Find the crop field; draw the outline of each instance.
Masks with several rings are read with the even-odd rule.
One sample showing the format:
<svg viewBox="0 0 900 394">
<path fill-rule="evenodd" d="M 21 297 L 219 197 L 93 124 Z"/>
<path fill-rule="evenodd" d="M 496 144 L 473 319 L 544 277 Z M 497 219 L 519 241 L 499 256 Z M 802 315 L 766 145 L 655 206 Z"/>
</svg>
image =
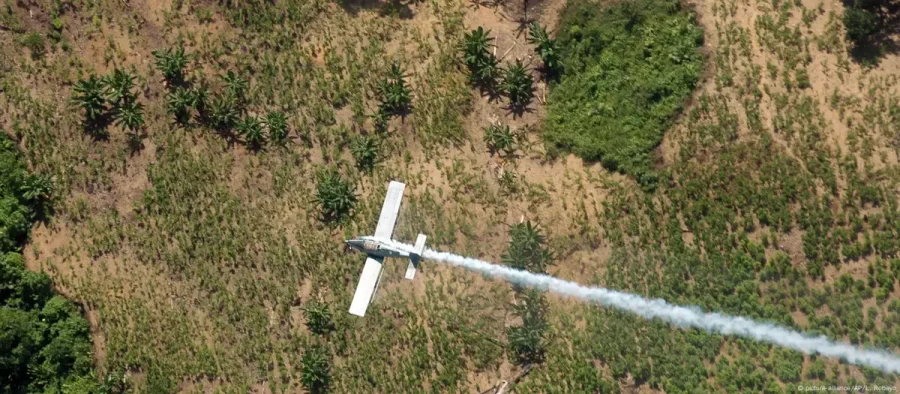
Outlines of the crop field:
<svg viewBox="0 0 900 394">
<path fill-rule="evenodd" d="M 448 0 L 328 1 L 38 0 L 2 3 L 0 24 L 0 129 L 20 151 L 27 170 L 52 181 L 52 196 L 21 251 L 27 269 L 48 274 L 56 290 L 81 306 L 90 325 L 95 375 L 112 392 L 169 393 L 352 393 L 487 392 L 506 379 L 515 393 L 654 392 L 796 392 L 798 385 L 900 384 L 900 377 L 742 339 L 689 330 L 511 285 L 425 260 L 414 282 L 401 279 L 407 262 L 387 260 L 380 290 L 364 319 L 346 313 L 364 260 L 341 241 L 373 232 L 389 179 L 408 184 L 395 238 L 408 242 L 425 232 L 431 247 L 573 280 L 772 322 L 846 342 L 900 352 L 900 168 L 900 59 L 889 50 L 861 61 L 843 23 L 844 4 L 835 0 L 637 1 L 544 0 L 521 3 Z M 72 384 L 59 392 L 96 392 Z"/>
</svg>

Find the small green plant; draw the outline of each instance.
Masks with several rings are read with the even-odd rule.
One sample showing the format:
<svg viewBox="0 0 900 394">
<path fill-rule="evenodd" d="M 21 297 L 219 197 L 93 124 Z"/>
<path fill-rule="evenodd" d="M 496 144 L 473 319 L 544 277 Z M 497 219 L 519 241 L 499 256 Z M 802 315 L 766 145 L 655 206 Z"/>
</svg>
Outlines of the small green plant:
<svg viewBox="0 0 900 394">
<path fill-rule="evenodd" d="M 330 356 L 325 348 L 314 346 L 307 349 L 302 357 L 301 380 L 304 387 L 312 393 L 321 393 L 327 390 L 330 377 Z"/>
<path fill-rule="evenodd" d="M 269 139 L 274 143 L 281 144 L 287 139 L 288 133 L 288 128 L 287 119 L 282 112 L 274 111 L 270 111 L 267 115 L 265 121 L 267 127 Z"/>
<path fill-rule="evenodd" d="M 502 90 L 510 101 L 510 105 L 514 110 L 521 111 L 529 105 L 533 97 L 533 79 L 526 69 L 521 60 L 518 59 L 505 70 L 501 86 Z"/>
<path fill-rule="evenodd" d="M 320 171 L 317 177 L 317 191 L 315 201 L 320 207 L 325 221 L 333 222 L 338 221 L 344 217 L 355 207 L 357 200 L 355 193 L 355 187 L 349 182 L 343 179 L 338 171 L 332 168 L 324 171 Z"/>
<path fill-rule="evenodd" d="M 225 87 L 226 94 L 234 99 L 237 104 L 243 105 L 245 98 L 246 91 L 249 89 L 249 83 L 246 79 L 232 71 L 228 71 L 228 73 L 222 77 Z"/>
<path fill-rule="evenodd" d="M 259 150 L 265 143 L 265 136 L 263 133 L 263 124 L 257 116 L 247 115 L 236 125 L 237 134 L 243 137 L 244 141 L 251 150 Z"/>
<path fill-rule="evenodd" d="M 371 170 L 374 166 L 378 158 L 378 153 L 380 148 L 380 144 L 376 138 L 368 135 L 360 135 L 353 140 L 351 144 L 350 149 L 358 167 L 367 171 Z"/>
<path fill-rule="evenodd" d="M 530 26 L 529 31 L 529 37 L 528 42 L 535 46 L 535 50 L 541 59 L 546 73 L 552 76 L 558 75 L 561 67 L 558 45 L 555 40 L 551 39 L 545 27 L 541 26 L 537 22 L 533 22 Z"/>
<path fill-rule="evenodd" d="M 498 153 L 502 151 L 507 154 L 512 153 L 515 149 L 515 138 L 508 125 L 504 126 L 497 124 L 492 124 L 484 129 L 484 141 L 491 153 Z"/>
<path fill-rule="evenodd" d="M 132 90 L 135 86 L 134 81 L 135 77 L 129 73 L 120 69 L 116 68 L 111 75 L 104 77 L 104 80 L 106 88 L 105 92 L 106 98 L 112 106 L 118 106 L 127 101 L 134 101 L 136 98 Z"/>
<path fill-rule="evenodd" d="M 388 122 L 391 116 L 381 108 L 375 113 L 376 114 L 371 115 L 372 122 L 374 130 L 379 133 L 386 133 L 388 130 Z"/>
<path fill-rule="evenodd" d="M 38 32 L 33 32 L 28 34 L 23 38 L 22 42 L 25 47 L 29 49 L 32 59 L 38 60 L 44 56 L 46 52 L 46 46 L 45 42 L 43 38 Z"/>
<path fill-rule="evenodd" d="M 169 87 L 178 86 L 184 83 L 184 75 L 185 69 L 188 63 L 188 56 L 185 54 L 183 46 L 176 46 L 178 47 L 152 51 L 152 54 L 155 58 L 156 67 L 161 71 Z"/>
<path fill-rule="evenodd" d="M 380 82 L 377 88 L 380 100 L 379 111 L 391 115 L 402 115 L 408 112 L 411 102 L 411 92 L 405 81 L 405 76 L 399 64 L 394 62 L 386 78 Z"/>
<path fill-rule="evenodd" d="M 492 89 L 500 75 L 499 61 L 493 53 L 489 51 L 489 46 L 493 39 L 490 35 L 490 30 L 485 31 L 481 26 L 464 35 L 462 52 L 464 62 L 469 70 L 470 82 L 475 85 L 485 88 Z"/>
<path fill-rule="evenodd" d="M 522 318 L 522 326 L 512 326 L 507 328 L 507 338 L 509 349 L 515 356 L 516 362 L 521 365 L 533 364 L 543 361 L 544 355 L 544 336 L 547 329 L 547 324 L 544 316 L 546 308 L 546 301 L 544 295 L 534 288 L 520 292 L 521 298 L 519 304 L 514 305 L 514 314 Z"/>
<path fill-rule="evenodd" d="M 307 304 L 303 310 L 307 321 L 306 326 L 313 332 L 317 334 L 324 334 L 334 329 L 330 310 L 327 304 L 319 301 L 312 301 Z"/>
<path fill-rule="evenodd" d="M 241 113 L 238 105 L 233 97 L 226 95 L 219 95 L 214 97 L 209 107 L 209 122 L 212 127 L 220 131 L 227 131 L 234 127 L 240 117 Z"/>
<path fill-rule="evenodd" d="M 84 127 L 89 127 L 96 124 L 103 118 L 106 111 L 106 101 L 104 98 L 104 81 L 93 74 L 86 79 L 81 80 L 74 86 L 73 102 L 84 110 L 85 116 Z"/>
<path fill-rule="evenodd" d="M 133 133 L 137 132 L 144 126 L 143 109 L 143 105 L 136 101 L 129 101 L 124 102 L 114 113 L 113 116 L 117 125 Z"/>
<path fill-rule="evenodd" d="M 167 101 L 167 109 L 170 114 L 174 115 L 176 122 L 182 125 L 187 125 L 190 120 L 191 107 L 194 102 L 194 96 L 191 91 L 182 86 L 177 86 L 168 93 L 166 103 Z"/>
</svg>

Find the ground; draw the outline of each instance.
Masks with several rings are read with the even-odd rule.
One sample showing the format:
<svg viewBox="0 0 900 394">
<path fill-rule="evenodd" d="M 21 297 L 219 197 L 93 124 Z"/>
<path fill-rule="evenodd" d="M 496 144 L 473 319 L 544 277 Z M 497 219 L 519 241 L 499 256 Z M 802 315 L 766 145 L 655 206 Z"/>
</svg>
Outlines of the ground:
<svg viewBox="0 0 900 394">
<path fill-rule="evenodd" d="M 548 84 L 538 81 L 534 103 L 519 117 L 469 86 L 455 48 L 463 32 L 482 26 L 491 31 L 497 55 L 505 63 L 520 57 L 532 68 L 539 65 L 522 24 L 521 5 L 441 0 L 389 7 L 390 3 L 221 4 L 130 0 L 89 3 L 22 2 L 8 5 L 0 29 L 0 62 L 0 128 L 17 139 L 33 170 L 54 175 L 58 193 L 55 216 L 35 229 L 25 252 L 29 269 L 49 272 L 59 290 L 85 306 L 94 333 L 95 361 L 100 373 L 127 370 L 136 390 L 145 392 L 300 391 L 301 355 L 315 343 L 333 354 L 331 388 L 335 392 L 481 392 L 521 371 L 505 353 L 504 341 L 514 299 L 510 285 L 426 261 L 413 283 L 401 280 L 405 264 L 388 263 L 379 295 L 363 320 L 346 314 L 363 258 L 342 248 L 341 239 L 372 232 L 388 180 L 399 179 L 409 184 L 396 236 L 409 242 L 422 231 L 433 247 L 498 262 L 507 246 L 509 226 L 526 218 L 541 225 L 557 258 L 549 273 L 562 278 L 777 321 L 849 341 L 864 331 L 875 344 L 898 350 L 889 320 L 896 318 L 896 272 L 886 300 L 875 300 L 870 271 L 898 256 L 878 250 L 823 265 L 821 276 L 811 274 L 821 259 L 804 247 L 871 242 L 879 233 L 896 234 L 898 182 L 897 76 L 900 58 L 888 53 L 875 68 L 851 60 L 840 21 L 841 2 L 717 1 L 685 3 L 704 30 L 707 67 L 704 78 L 658 149 L 658 170 L 669 175 L 656 193 L 643 192 L 633 179 L 570 155 L 547 157 L 540 139 Z M 516 392 L 589 392 L 588 379 L 606 379 L 628 392 L 763 391 L 750 376 L 789 390 L 807 377 L 813 358 L 802 356 L 802 378 L 781 377 L 778 350 L 673 327 L 550 296 L 548 358 L 515 387 Z M 176 126 L 165 110 L 165 88 L 150 51 L 182 43 L 193 58 L 190 77 L 219 89 L 219 76 L 234 70 L 250 78 L 249 112 L 261 115 L 276 108 L 288 114 L 293 137 L 289 145 L 253 152 L 205 128 Z M 128 152 L 124 131 L 113 125 L 106 141 L 82 133 L 80 111 L 69 102 L 73 82 L 91 73 L 107 74 L 116 67 L 135 71 L 148 118 L 143 150 Z M 371 174 L 355 168 L 347 147 L 349 136 L 372 131 L 366 116 L 374 111 L 373 87 L 394 60 L 402 63 L 414 93 L 410 115 L 393 119 L 380 162 Z M 314 201 L 316 169 L 334 165 L 356 184 L 360 203 L 350 219 L 339 225 L 321 224 Z M 748 280 L 731 278 L 731 258 L 749 254 L 754 244 L 765 251 L 752 284 L 757 300 L 733 304 L 730 293 Z M 523 142 L 514 156 L 491 155 L 483 141 L 483 129 L 495 121 L 522 132 Z M 314 299 L 330 304 L 335 331 L 323 337 L 307 331 L 302 307 Z M 47 35 L 57 13 L 64 25 L 61 43 L 49 41 L 47 54 L 36 58 L 20 42 L 28 31 Z M 763 279 L 759 273 L 780 253 L 788 254 L 791 267 L 804 274 L 800 282 Z M 529 3 L 528 17 L 554 29 L 564 0 Z M 866 371 L 828 360 L 825 381 L 875 380 Z M 845 294 L 832 286 L 846 272 L 871 291 Z M 763 210 L 790 218 L 786 227 L 759 217 Z M 878 190 L 877 202 L 861 199 L 866 186 Z M 800 68 L 808 75 L 808 87 L 797 81 Z M 235 16 L 242 10 L 258 17 L 251 21 Z M 878 376 L 879 381 L 899 383 L 896 376 Z M 821 227 L 830 238 L 814 238 Z"/>
</svg>

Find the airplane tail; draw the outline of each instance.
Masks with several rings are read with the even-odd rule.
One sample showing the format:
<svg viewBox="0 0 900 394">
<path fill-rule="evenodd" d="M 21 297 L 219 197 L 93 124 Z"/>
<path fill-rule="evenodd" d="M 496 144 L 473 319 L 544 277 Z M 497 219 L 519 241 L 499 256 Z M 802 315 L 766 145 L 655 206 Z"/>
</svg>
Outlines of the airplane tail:
<svg viewBox="0 0 900 394">
<path fill-rule="evenodd" d="M 421 259 L 425 249 L 426 237 L 424 234 L 418 234 L 415 244 L 415 252 L 410 253 L 410 262 L 406 272 L 405 279 L 413 279 L 417 268 Z"/>
</svg>

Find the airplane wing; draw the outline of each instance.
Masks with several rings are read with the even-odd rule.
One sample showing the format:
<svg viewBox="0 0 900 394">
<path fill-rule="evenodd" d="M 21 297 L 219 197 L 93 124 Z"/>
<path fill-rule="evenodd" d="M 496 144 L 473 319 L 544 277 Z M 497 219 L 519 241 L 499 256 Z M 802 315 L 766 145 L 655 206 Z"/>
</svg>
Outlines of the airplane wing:
<svg viewBox="0 0 900 394">
<path fill-rule="evenodd" d="M 351 304 L 350 313 L 359 316 L 364 316 L 370 302 L 374 297 L 383 268 L 383 258 L 368 256 Z M 374 235 L 376 237 L 391 239 L 402 200 L 405 184 L 391 180 L 389 185 Z"/>
<path fill-rule="evenodd" d="M 376 257 L 369 256 L 366 261 L 349 310 L 350 313 L 361 317 L 364 316 L 368 306 L 374 295 L 383 267 L 383 258 L 375 256 Z"/>
<path fill-rule="evenodd" d="M 387 192 L 375 231 L 374 236 L 387 239 L 391 238 L 399 211 L 405 187 L 405 183 L 391 181 L 388 188 Z"/>
</svg>

